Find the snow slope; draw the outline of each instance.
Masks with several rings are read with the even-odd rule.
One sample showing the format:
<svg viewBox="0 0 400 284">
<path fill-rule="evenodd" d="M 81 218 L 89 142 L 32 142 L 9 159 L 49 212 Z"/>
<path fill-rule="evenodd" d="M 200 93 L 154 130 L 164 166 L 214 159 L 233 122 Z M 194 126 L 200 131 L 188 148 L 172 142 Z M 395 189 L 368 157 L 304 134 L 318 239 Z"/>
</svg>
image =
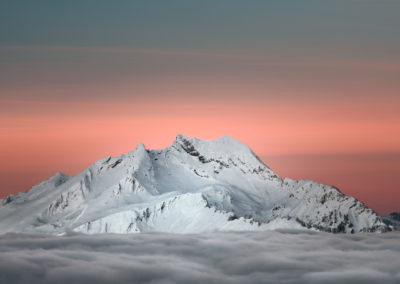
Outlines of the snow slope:
<svg viewBox="0 0 400 284">
<path fill-rule="evenodd" d="M 295 181 L 287 178 L 283 180 L 261 161 L 246 145 L 229 137 L 224 137 L 207 141 L 178 135 L 173 145 L 161 150 L 148 150 L 140 143 L 135 150 L 119 157 L 108 157 L 100 160 L 78 175 L 72 177 L 59 173 L 28 191 L 15 196 L 8 196 L 1 201 L 0 210 L 0 233 L 15 232 L 62 234 L 67 230 L 71 230 L 89 233 L 129 233 L 155 231 L 178 233 L 197 233 L 209 231 L 242 230 L 264 230 L 280 228 L 311 228 L 323 231 L 336 232 L 385 231 L 389 228 L 376 213 L 352 197 L 345 196 L 336 188 L 305 180 Z"/>
</svg>

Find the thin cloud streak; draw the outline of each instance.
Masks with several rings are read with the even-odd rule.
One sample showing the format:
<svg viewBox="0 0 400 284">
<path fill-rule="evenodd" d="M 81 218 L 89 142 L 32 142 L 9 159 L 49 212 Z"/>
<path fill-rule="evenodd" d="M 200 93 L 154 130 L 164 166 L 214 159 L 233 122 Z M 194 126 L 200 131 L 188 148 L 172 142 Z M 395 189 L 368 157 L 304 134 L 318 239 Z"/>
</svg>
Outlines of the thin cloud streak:
<svg viewBox="0 0 400 284">
<path fill-rule="evenodd" d="M 36 52 L 75 52 L 98 53 L 121 54 L 119 55 L 139 54 L 169 56 L 201 57 L 228 60 L 232 60 L 246 62 L 251 65 L 258 66 L 292 66 L 315 67 L 321 67 L 363 69 L 379 70 L 384 71 L 400 71 L 400 63 L 394 62 L 394 63 L 375 61 L 369 61 L 365 60 L 361 61 L 337 59 L 315 59 L 315 57 L 309 58 L 300 58 L 296 56 L 263 56 L 225 53 L 196 51 L 188 50 L 161 49 L 129 48 L 107 47 L 62 46 L 32 45 L 30 46 L 0 46 L 0 49 L 4 49 L 9 51 Z"/>
</svg>

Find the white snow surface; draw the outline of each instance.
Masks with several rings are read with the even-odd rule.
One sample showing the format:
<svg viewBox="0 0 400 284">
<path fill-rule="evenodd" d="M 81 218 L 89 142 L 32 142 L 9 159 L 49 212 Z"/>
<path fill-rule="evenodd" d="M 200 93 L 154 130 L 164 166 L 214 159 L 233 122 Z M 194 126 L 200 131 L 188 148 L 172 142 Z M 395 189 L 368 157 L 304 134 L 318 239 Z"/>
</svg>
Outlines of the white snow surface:
<svg viewBox="0 0 400 284">
<path fill-rule="evenodd" d="M 354 198 L 344 195 L 336 188 L 310 181 L 302 180 L 281 179 L 252 152 L 250 148 L 240 142 L 229 137 L 224 137 L 214 140 L 203 140 L 178 135 L 173 144 L 165 149 L 157 150 L 147 150 L 143 144 L 139 144 L 135 150 L 118 157 L 108 157 L 100 160 L 81 173 L 74 177 L 59 173 L 26 192 L 4 198 L 0 203 L 0 233 L 14 232 L 56 234 L 63 234 L 69 230 L 87 233 L 132 233 L 156 231 L 174 233 L 199 233 L 215 231 L 259 231 L 282 228 L 306 228 L 331 232 L 384 232 L 389 228 L 376 213 Z"/>
</svg>

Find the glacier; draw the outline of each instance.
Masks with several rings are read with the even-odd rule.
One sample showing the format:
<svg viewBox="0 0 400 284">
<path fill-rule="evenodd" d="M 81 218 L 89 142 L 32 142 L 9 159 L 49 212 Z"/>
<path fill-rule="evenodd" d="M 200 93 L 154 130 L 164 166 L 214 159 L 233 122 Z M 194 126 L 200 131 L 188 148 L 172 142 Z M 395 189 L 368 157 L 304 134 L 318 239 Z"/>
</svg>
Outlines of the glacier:
<svg viewBox="0 0 400 284">
<path fill-rule="evenodd" d="M 32 233 L 62 235 L 69 231 L 88 233 L 128 233 L 151 232 L 182 233 L 199 233 L 221 231 L 262 231 L 274 229 L 308 229 L 335 233 L 384 232 L 392 229 L 375 212 L 353 197 L 347 196 L 334 187 L 305 180 L 282 179 L 260 160 L 248 146 L 232 138 L 226 136 L 215 140 L 206 140 L 178 135 L 171 146 L 158 150 L 147 150 L 143 144 L 139 144 L 135 150 L 117 157 L 107 157 L 98 161 L 81 173 L 73 177 L 60 173 L 24 192 L 6 197 L 0 201 L 0 233 Z"/>
</svg>

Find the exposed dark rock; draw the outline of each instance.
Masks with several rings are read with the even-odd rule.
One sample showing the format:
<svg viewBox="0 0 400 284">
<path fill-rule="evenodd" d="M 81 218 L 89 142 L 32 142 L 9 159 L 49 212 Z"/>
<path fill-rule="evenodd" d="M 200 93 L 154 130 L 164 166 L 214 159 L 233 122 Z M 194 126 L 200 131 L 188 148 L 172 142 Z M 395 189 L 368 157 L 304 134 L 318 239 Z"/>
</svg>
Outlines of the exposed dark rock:
<svg viewBox="0 0 400 284">
<path fill-rule="evenodd" d="M 122 159 L 118 159 L 118 160 L 114 162 L 114 163 L 109 166 L 112 168 L 114 168 L 122 162 Z"/>
</svg>

